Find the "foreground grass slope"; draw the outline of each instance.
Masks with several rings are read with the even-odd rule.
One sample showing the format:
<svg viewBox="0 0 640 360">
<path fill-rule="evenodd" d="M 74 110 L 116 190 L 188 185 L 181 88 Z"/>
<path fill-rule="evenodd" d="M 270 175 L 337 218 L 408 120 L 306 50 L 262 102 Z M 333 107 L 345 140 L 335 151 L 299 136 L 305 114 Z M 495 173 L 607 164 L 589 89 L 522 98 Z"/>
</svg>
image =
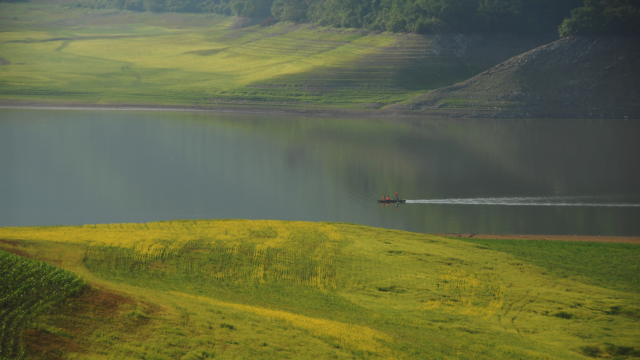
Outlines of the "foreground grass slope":
<svg viewBox="0 0 640 360">
<path fill-rule="evenodd" d="M 430 90 L 465 80 L 511 57 L 553 40 L 549 37 L 467 36 L 424 36 L 408 34 L 376 34 L 354 29 L 339 29 L 282 23 L 268 27 L 235 28 L 234 18 L 208 14 L 142 13 L 114 10 L 92 10 L 69 8 L 40 0 L 27 3 L 1 3 L 2 22 L 0 26 L 0 99 L 5 103 L 47 102 L 60 105 L 103 104 L 176 105 L 212 108 L 245 106 L 302 108 L 306 109 L 345 108 L 366 111 L 409 99 Z"/>
<path fill-rule="evenodd" d="M 637 284 L 632 282 L 616 289 L 587 284 L 579 278 L 565 277 L 504 252 L 491 250 L 484 246 L 446 238 L 349 224 L 232 220 L 196 221 L 48 227 L 0 228 L 1 249 L 55 264 L 82 276 L 90 285 L 84 292 L 40 319 L 40 326 L 27 331 L 25 338 L 33 357 L 104 359 L 129 358 L 166 359 L 239 358 L 365 358 L 580 359 L 589 356 L 615 356 L 622 359 L 638 355 L 640 305 Z M 628 256 L 638 257 L 638 249 L 631 248 Z M 611 259 L 620 264 L 629 259 Z"/>
</svg>

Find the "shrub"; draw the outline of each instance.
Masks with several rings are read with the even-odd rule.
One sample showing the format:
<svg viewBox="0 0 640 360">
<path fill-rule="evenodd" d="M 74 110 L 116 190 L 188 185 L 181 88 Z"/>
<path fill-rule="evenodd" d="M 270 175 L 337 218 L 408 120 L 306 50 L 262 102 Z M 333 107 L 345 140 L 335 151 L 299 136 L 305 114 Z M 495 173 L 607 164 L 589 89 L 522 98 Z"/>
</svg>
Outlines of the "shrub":
<svg viewBox="0 0 640 360">
<path fill-rule="evenodd" d="M 266 18 L 260 22 L 260 26 L 264 26 L 262 27 L 274 25 L 280 21 L 278 18 L 272 17 L 268 17 Z"/>
<path fill-rule="evenodd" d="M 584 346 L 580 348 L 580 350 L 583 355 L 594 358 L 596 358 L 600 357 L 603 353 L 599 347 L 595 346 Z"/>
<path fill-rule="evenodd" d="M 618 346 L 611 344 L 606 344 L 606 352 L 611 355 L 616 356 L 625 356 L 640 357 L 640 349 L 636 350 L 634 347 L 628 346 Z"/>
<path fill-rule="evenodd" d="M 555 314 L 553 315 L 559 318 L 566 319 L 570 319 L 574 317 L 574 315 L 570 313 L 563 311 L 562 311 Z"/>
</svg>

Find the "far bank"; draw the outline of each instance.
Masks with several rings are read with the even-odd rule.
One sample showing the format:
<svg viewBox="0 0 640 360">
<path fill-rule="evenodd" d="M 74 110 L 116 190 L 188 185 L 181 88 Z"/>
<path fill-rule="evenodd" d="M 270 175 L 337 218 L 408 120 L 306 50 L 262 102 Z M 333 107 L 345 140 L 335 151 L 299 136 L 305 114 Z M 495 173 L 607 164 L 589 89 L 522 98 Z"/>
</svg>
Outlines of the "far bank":
<svg viewBox="0 0 640 360">
<path fill-rule="evenodd" d="M 233 109 L 246 107 L 299 113 L 327 112 L 386 113 L 387 106 L 403 102 L 435 89 L 463 81 L 517 55 L 557 39 L 556 34 L 524 36 L 507 35 L 382 33 L 348 28 L 334 28 L 282 22 L 272 26 L 235 27 L 233 17 L 209 14 L 161 13 L 141 13 L 132 11 L 79 9 L 43 4 L 4 3 L 0 9 L 9 20 L 0 25 L 0 56 L 3 60 L 1 67 L 0 99 L 6 102 L 23 104 L 46 103 L 67 106 L 130 106 Z"/>
</svg>

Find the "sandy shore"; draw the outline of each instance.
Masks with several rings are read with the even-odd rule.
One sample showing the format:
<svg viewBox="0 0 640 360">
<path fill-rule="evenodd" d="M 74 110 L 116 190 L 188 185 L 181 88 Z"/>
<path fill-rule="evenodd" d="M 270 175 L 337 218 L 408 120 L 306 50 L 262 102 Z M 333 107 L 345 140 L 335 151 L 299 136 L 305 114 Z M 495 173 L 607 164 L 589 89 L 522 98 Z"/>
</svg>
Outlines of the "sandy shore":
<svg viewBox="0 0 640 360">
<path fill-rule="evenodd" d="M 473 234 L 469 233 L 465 234 L 461 233 L 442 233 L 433 235 L 448 237 L 470 238 L 485 239 L 493 239 L 504 240 L 508 239 L 527 240 L 543 240 L 566 241 L 602 242 L 627 243 L 636 244 L 640 244 L 640 237 L 607 236 L 594 236 L 572 235 L 520 235 L 516 234 L 512 235 L 506 234 Z"/>
</svg>

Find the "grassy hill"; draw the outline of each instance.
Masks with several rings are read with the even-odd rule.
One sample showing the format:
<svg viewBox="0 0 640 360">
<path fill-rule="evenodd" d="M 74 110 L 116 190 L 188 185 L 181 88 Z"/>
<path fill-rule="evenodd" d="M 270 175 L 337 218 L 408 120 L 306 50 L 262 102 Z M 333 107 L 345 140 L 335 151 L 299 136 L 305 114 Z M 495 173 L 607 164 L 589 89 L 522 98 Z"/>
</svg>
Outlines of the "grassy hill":
<svg viewBox="0 0 640 360">
<path fill-rule="evenodd" d="M 211 14 L 141 13 L 130 11 L 81 9 L 39 0 L 26 3 L 0 3 L 2 18 L 0 25 L 0 98 L 1 104 L 110 105 L 153 105 L 227 109 L 252 107 L 306 111 L 336 110 L 369 111 L 410 99 L 431 90 L 465 80 L 514 56 L 554 40 L 555 36 L 513 36 L 431 35 L 377 33 L 354 29 L 337 29 L 306 24 L 282 23 L 271 26 L 239 27 L 234 18 Z"/>
<path fill-rule="evenodd" d="M 562 251 L 538 242 L 525 242 L 511 249 L 427 235 L 367 227 L 354 224 L 234 220 L 200 220 L 150 223 L 44 227 L 0 228 L 0 249 L 70 270 L 89 282 L 84 290 L 37 319 L 23 335 L 28 355 L 34 358 L 115 359 L 295 358 L 422 359 L 430 358 L 463 359 L 582 359 L 589 357 L 631 358 L 640 356 L 640 343 L 637 265 L 640 249 L 634 245 L 610 251 L 612 267 L 606 272 L 584 271 L 604 264 L 598 255 L 606 245 Z M 535 260 L 553 252 L 549 262 Z M 559 271 L 553 264 L 564 263 Z"/>
</svg>

